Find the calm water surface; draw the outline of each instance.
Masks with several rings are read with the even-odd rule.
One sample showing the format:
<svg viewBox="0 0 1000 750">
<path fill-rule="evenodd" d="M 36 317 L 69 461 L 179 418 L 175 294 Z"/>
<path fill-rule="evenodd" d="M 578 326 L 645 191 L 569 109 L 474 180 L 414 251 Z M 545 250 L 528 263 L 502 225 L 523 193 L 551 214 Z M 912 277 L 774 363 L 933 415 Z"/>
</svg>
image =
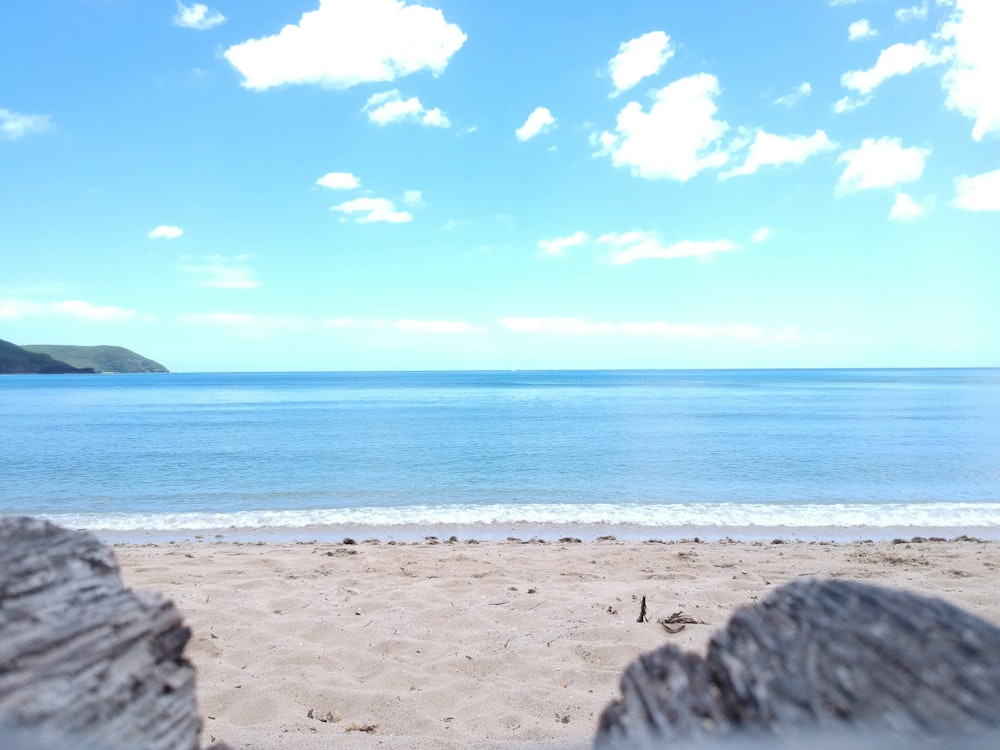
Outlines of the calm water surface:
<svg viewBox="0 0 1000 750">
<path fill-rule="evenodd" d="M 1000 369 L 880 370 L 174 374 L 98 376 L 9 376 L 0 378 L 0 512 L 44 514 L 75 526 L 118 529 L 369 523 L 625 523 L 667 527 L 687 524 L 1000 526 Z"/>
</svg>

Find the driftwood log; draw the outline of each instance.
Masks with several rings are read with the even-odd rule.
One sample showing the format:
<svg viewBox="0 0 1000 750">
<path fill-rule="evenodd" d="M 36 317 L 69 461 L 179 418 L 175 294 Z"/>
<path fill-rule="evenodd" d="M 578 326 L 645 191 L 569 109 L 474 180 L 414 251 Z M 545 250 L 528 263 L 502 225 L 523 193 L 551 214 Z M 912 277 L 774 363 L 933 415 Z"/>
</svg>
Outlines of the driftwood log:
<svg viewBox="0 0 1000 750">
<path fill-rule="evenodd" d="M 869 747 L 928 747 L 932 737 L 944 742 L 933 747 L 1000 747 L 1000 629 L 947 603 L 901 591 L 840 580 L 800 580 L 778 589 L 760 603 L 737 611 L 723 630 L 712 637 L 704 658 L 669 645 L 641 657 L 627 668 L 620 681 L 621 698 L 607 706 L 600 718 L 594 749 L 649 747 L 771 747 L 778 746 Z"/>
<path fill-rule="evenodd" d="M 196 704 L 195 671 L 182 652 L 191 635 L 174 603 L 162 595 L 124 589 L 113 552 L 88 533 L 69 531 L 34 518 L 9 517 L 0 519 L 0 724 L 8 725 L 6 748 L 15 735 L 38 746 L 102 748 L 142 748 L 146 750 L 193 750 L 199 747 L 201 720 Z"/>
</svg>

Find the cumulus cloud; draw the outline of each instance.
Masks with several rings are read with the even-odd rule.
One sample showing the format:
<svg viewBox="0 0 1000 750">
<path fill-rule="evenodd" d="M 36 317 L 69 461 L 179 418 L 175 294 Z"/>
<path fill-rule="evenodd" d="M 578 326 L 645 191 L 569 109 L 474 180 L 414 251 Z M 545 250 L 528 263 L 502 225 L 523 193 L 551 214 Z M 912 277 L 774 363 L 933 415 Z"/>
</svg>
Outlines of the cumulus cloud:
<svg viewBox="0 0 1000 750">
<path fill-rule="evenodd" d="M 116 321 L 121 322 L 135 317 L 136 311 L 113 306 L 97 306 L 85 301 L 75 300 L 68 300 L 51 304 L 51 309 L 55 312 L 65 314 L 73 317 L 97 321 Z"/>
<path fill-rule="evenodd" d="M 223 55 L 243 76 L 243 87 L 262 90 L 285 84 L 310 84 L 342 89 L 366 82 L 387 82 L 426 69 L 436 76 L 443 73 L 452 57 L 463 45 L 467 37 L 457 25 L 448 23 L 440 10 L 417 5 L 408 5 L 401 0 L 320 0 L 319 9 L 303 14 L 298 23 L 286 26 L 276 35 L 246 41 L 228 48 Z"/>
<path fill-rule="evenodd" d="M 769 227 L 763 226 L 754 231 L 751 238 L 752 242 L 756 244 L 760 244 L 770 238 L 772 231 Z"/>
<path fill-rule="evenodd" d="M 620 44 L 618 55 L 610 60 L 608 68 L 615 90 L 611 95 L 613 97 L 637 85 L 642 79 L 658 73 L 675 52 L 670 43 L 670 37 L 662 31 L 654 31 Z"/>
<path fill-rule="evenodd" d="M 507 330 L 515 333 L 564 336 L 590 336 L 594 335 L 668 338 L 726 338 L 744 341 L 779 342 L 795 343 L 804 337 L 792 328 L 769 331 L 756 326 L 740 323 L 727 325 L 680 323 L 662 321 L 607 322 L 589 320 L 577 317 L 505 317 L 499 319 L 501 326 Z"/>
<path fill-rule="evenodd" d="M 649 179 L 670 179 L 685 182 L 704 170 L 723 166 L 729 157 L 719 146 L 719 140 L 728 128 L 728 124 L 715 118 L 717 108 L 713 98 L 719 94 L 719 83 L 713 75 L 702 73 L 677 80 L 653 94 L 653 103 L 647 113 L 639 102 L 631 102 L 620 111 L 614 133 L 606 131 L 592 136 L 592 144 L 599 148 L 598 155 L 608 155 L 615 166 L 629 168 L 633 175 Z"/>
<path fill-rule="evenodd" d="M 869 95 L 886 80 L 892 77 L 906 75 L 919 68 L 939 64 L 943 59 L 934 53 L 925 41 L 921 40 L 914 44 L 898 43 L 882 50 L 874 66 L 866 70 L 850 71 L 842 75 L 841 82 L 844 87 L 854 90 L 863 96 Z"/>
<path fill-rule="evenodd" d="M 170 240 L 175 239 L 183 235 L 183 231 L 180 227 L 169 225 L 159 225 L 148 233 L 148 237 L 152 239 L 165 239 Z"/>
<path fill-rule="evenodd" d="M 764 166 L 779 166 L 785 164 L 803 164 L 810 156 L 836 148 L 834 144 L 823 130 L 818 130 L 811 136 L 798 135 L 786 136 L 774 135 L 758 129 L 751 144 L 745 161 L 742 165 L 721 174 L 721 178 L 752 174 Z"/>
<path fill-rule="evenodd" d="M 864 18 L 850 24 L 848 28 L 848 36 L 851 41 L 855 41 L 876 36 L 878 34 L 877 30 L 871 27 L 868 19 Z"/>
<path fill-rule="evenodd" d="M 859 108 L 865 105 L 871 100 L 868 97 L 855 99 L 849 96 L 845 96 L 838 100 L 833 107 L 835 113 L 839 114 Z"/>
<path fill-rule="evenodd" d="M 260 282 L 253 278 L 253 271 L 244 263 L 251 258 L 247 255 L 241 255 L 231 259 L 221 255 L 203 256 L 197 263 L 190 263 L 179 266 L 178 270 L 191 277 L 191 283 L 196 286 L 214 288 L 241 289 L 252 289 L 260 286 Z"/>
<path fill-rule="evenodd" d="M 404 100 L 398 90 L 393 90 L 371 95 L 363 109 L 371 122 L 381 125 L 397 122 L 412 121 L 428 127 L 450 127 L 450 121 L 439 108 L 428 110 L 421 104 L 418 97 L 412 97 Z"/>
<path fill-rule="evenodd" d="M 972 138 L 978 142 L 989 133 L 1000 133 L 1000 96 L 996 95 L 1000 76 L 1000 46 L 997 41 L 1000 30 L 1000 4 L 994 0 L 958 0 L 956 10 L 942 28 L 941 37 L 951 43 L 949 65 L 942 79 L 943 86 L 947 94 L 946 106 L 973 120 Z"/>
<path fill-rule="evenodd" d="M 529 115 L 524 125 L 515 131 L 517 137 L 521 142 L 526 141 L 545 131 L 549 130 L 556 122 L 549 109 L 539 106 Z"/>
<path fill-rule="evenodd" d="M 908 222 L 913 221 L 921 217 L 925 214 L 925 209 L 914 200 L 911 196 L 906 193 L 901 192 L 896 194 L 895 201 L 890 210 L 889 218 L 895 221 L 902 222 Z"/>
<path fill-rule="evenodd" d="M 589 240 L 589 235 L 585 232 L 581 230 L 571 235 L 552 239 L 543 239 L 538 242 L 538 246 L 542 251 L 542 255 L 562 256 L 567 249 L 581 245 Z"/>
<path fill-rule="evenodd" d="M 50 117 L 46 115 L 27 115 L 0 108 L 0 136 L 8 140 L 17 140 L 32 134 L 48 130 L 51 125 Z"/>
<path fill-rule="evenodd" d="M 654 232 L 633 231 L 622 233 L 609 233 L 597 238 L 599 243 L 611 245 L 610 262 L 615 265 L 627 264 L 644 259 L 672 259 L 684 257 L 704 257 L 715 253 L 736 250 L 740 246 L 728 240 L 718 240 L 700 241 L 684 240 L 668 245 L 662 244 L 660 237 Z"/>
<path fill-rule="evenodd" d="M 866 138 L 859 149 L 844 151 L 837 160 L 847 164 L 836 186 L 836 194 L 843 195 L 856 193 L 863 190 L 894 187 L 900 184 L 915 181 L 922 175 L 926 157 L 931 153 L 929 149 L 914 147 L 903 147 L 899 138 L 882 137 L 878 139 Z"/>
<path fill-rule="evenodd" d="M 791 107 L 811 94 L 812 88 L 810 82 L 803 82 L 791 92 L 775 99 L 773 103 L 776 105 Z"/>
<path fill-rule="evenodd" d="M 188 6 L 179 1 L 177 5 L 178 11 L 173 20 L 174 26 L 199 30 L 206 30 L 224 23 L 226 19 L 220 12 L 211 10 L 205 4 L 195 3 Z"/>
<path fill-rule="evenodd" d="M 958 177 L 955 181 L 956 196 L 952 203 L 957 208 L 968 211 L 1000 211 L 1000 169 L 970 177 L 966 176 Z"/>
<path fill-rule="evenodd" d="M 416 190 L 406 190 L 403 195 L 403 201 L 408 205 L 416 207 L 421 207 L 425 205 L 424 203 L 422 191 Z"/>
<path fill-rule="evenodd" d="M 348 190 L 358 188 L 361 184 L 359 179 L 351 173 L 345 172 L 331 172 L 322 176 L 316 181 L 316 185 L 332 189 L 341 190 Z"/>
<path fill-rule="evenodd" d="M 339 212 L 349 218 L 353 218 L 356 223 L 373 223 L 378 222 L 403 223 L 412 221 L 412 215 L 406 211 L 398 211 L 393 201 L 384 198 L 368 197 L 363 197 L 347 201 L 332 207 L 331 210 Z"/>
</svg>

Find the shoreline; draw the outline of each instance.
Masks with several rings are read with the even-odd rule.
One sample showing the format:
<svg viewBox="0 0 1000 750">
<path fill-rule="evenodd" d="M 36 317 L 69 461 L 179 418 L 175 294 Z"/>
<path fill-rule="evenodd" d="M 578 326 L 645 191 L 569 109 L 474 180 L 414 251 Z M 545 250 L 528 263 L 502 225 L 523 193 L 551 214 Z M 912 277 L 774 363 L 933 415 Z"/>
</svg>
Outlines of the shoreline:
<svg viewBox="0 0 1000 750">
<path fill-rule="evenodd" d="M 457 542 L 506 540 L 556 542 L 565 538 L 594 541 L 607 537 L 624 542 L 679 542 L 697 539 L 708 542 L 731 540 L 747 542 L 768 541 L 849 543 L 868 540 L 875 541 L 910 540 L 916 538 L 947 540 L 968 537 L 989 541 L 1000 541 L 1000 527 L 996 526 L 774 526 L 728 526 L 714 525 L 646 526 L 630 524 L 534 523 L 497 524 L 441 524 L 384 525 L 346 524 L 331 525 L 244 527 L 211 527 L 173 530 L 145 529 L 122 530 L 85 528 L 102 541 L 111 545 L 181 542 L 279 543 L 337 543 L 348 537 L 356 541 L 377 540 L 381 542 L 420 542 L 431 536 L 443 541 L 455 537 Z"/>
</svg>

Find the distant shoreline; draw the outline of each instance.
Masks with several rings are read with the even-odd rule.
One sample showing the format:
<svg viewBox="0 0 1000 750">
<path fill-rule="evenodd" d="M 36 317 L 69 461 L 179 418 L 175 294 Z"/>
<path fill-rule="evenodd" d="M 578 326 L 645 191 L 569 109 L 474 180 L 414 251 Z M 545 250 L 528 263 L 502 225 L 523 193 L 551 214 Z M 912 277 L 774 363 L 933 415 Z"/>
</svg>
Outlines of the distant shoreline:
<svg viewBox="0 0 1000 750">
<path fill-rule="evenodd" d="M 516 540 L 525 542 L 554 543 L 567 538 L 589 543 L 609 536 L 621 542 L 716 542 L 726 540 L 745 542 L 771 541 L 848 543 L 867 540 L 880 541 L 923 539 L 948 540 L 965 537 L 1000 542 L 1000 526 L 951 527 L 943 526 L 843 526 L 792 527 L 788 526 L 651 526 L 600 524 L 484 524 L 316 525 L 301 527 L 268 526 L 251 528 L 223 527 L 192 529 L 148 529 L 118 530 L 94 528 L 88 530 L 108 544 L 137 544 L 182 542 L 281 543 L 340 542 L 347 537 L 356 541 L 375 540 L 382 542 L 420 542 L 431 538 L 443 543 L 455 537 L 455 543 Z"/>
</svg>

